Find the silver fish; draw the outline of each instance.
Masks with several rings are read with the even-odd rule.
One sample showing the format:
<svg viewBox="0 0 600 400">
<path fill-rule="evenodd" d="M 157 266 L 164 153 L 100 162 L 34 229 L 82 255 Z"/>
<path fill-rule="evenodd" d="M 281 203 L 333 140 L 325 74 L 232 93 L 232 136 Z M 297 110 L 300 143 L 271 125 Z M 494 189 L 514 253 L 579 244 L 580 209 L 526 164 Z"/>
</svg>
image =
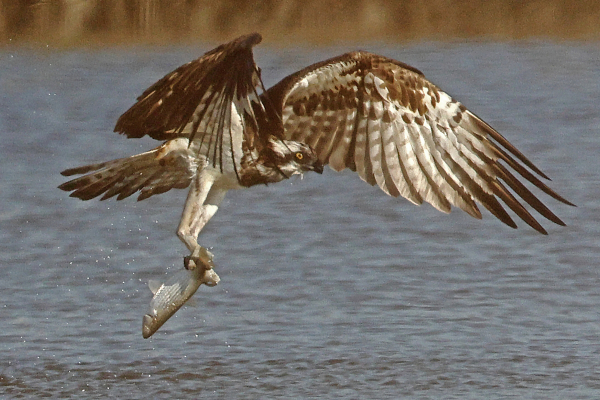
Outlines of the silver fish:
<svg viewBox="0 0 600 400">
<path fill-rule="evenodd" d="M 208 286 L 215 286 L 220 280 L 219 276 L 215 273 L 213 269 L 206 269 L 200 266 L 192 269 L 184 269 L 176 273 L 172 276 L 164 283 L 160 283 L 152 280 L 148 283 L 150 289 L 154 295 L 150 303 L 150 309 L 148 313 L 143 316 L 142 334 L 145 339 L 151 336 L 174 314 L 192 297 L 202 283 Z"/>
</svg>

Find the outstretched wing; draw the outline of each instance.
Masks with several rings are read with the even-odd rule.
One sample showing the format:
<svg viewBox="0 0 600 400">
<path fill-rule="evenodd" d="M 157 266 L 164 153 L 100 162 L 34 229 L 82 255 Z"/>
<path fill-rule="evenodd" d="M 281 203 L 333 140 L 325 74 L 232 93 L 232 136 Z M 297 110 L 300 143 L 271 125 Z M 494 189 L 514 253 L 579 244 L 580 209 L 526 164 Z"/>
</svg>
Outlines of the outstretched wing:
<svg viewBox="0 0 600 400">
<path fill-rule="evenodd" d="M 165 140 L 180 137 L 190 138 L 190 146 L 195 146 L 201 154 L 207 157 L 212 166 L 221 170 L 232 170 L 238 175 L 243 145 L 250 149 L 262 145 L 257 135 L 257 117 L 254 112 L 264 112 L 258 96 L 257 89 L 261 84 L 259 71 L 253 59 L 252 48 L 262 40 L 258 32 L 240 37 L 208 52 L 201 57 L 180 67 L 168 74 L 145 91 L 134 105 L 119 118 L 114 130 L 131 138 L 138 138 L 147 135 L 159 140 Z"/>
<path fill-rule="evenodd" d="M 513 192 L 546 218 L 560 225 L 565 224 L 555 215 L 516 178 L 507 166 L 549 195 L 565 203 L 571 204 L 552 190 L 536 176 L 548 178 L 520 152 L 495 130 L 425 78 L 420 71 L 400 62 L 365 52 L 352 52 L 308 67 L 286 78 L 266 92 L 265 96 L 282 116 L 285 138 L 306 143 L 311 146 L 323 163 L 328 163 L 336 172 L 348 168 L 357 172 L 362 179 L 372 185 L 376 184 L 389 195 L 402 196 L 416 204 L 426 201 L 439 210 L 448 213 L 453 205 L 460 208 L 476 218 L 482 218 L 476 202 L 480 203 L 504 223 L 516 229 L 515 223 L 498 200 L 502 201 L 528 224 L 541 233 L 547 233 L 544 229 L 511 192 Z"/>
</svg>

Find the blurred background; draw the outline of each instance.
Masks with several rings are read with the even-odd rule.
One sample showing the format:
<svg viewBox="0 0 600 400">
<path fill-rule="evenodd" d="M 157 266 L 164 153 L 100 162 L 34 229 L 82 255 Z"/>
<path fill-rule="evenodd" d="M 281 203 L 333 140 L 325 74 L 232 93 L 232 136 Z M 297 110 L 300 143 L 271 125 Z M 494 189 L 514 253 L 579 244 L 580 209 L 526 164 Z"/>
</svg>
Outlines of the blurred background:
<svg viewBox="0 0 600 400">
<path fill-rule="evenodd" d="M 599 39 L 600 1 L 596 0 L 431 0 L 427 1 L 347 0 L 269 0 L 247 1 L 227 0 L 223 1 L 205 0 L 0 0 L 0 38 L 2 42 L 11 41 L 28 42 L 66 46 L 81 45 L 100 45 L 110 43 L 127 44 L 135 42 L 171 44 L 175 42 L 213 41 L 220 42 L 250 31 L 260 31 L 267 41 L 284 44 L 290 42 L 298 43 L 329 44 L 344 41 L 376 41 L 443 40 L 475 37 L 498 40 L 545 37 L 564 40 Z"/>
<path fill-rule="evenodd" d="M 600 109 L 600 1 L 534 0 L 325 1 L 75 0 L 34 1 L 0 0 L 0 355 L 0 398 L 170 399 L 174 398 L 489 399 L 600 399 Z M 485 211 L 481 222 L 456 209 L 447 216 L 427 205 L 419 207 L 370 187 L 349 171 L 337 174 L 330 170 L 264 187 L 230 192 L 200 238 L 200 243 L 212 249 L 221 281 L 216 288 L 201 287 L 194 297 L 198 305 L 181 308 L 149 341 L 141 338 L 141 322 L 152 297 L 147 285 L 149 278 L 163 280 L 181 268 L 186 249 L 174 234 L 187 192 L 178 189 L 143 201 L 78 201 L 56 188 L 67 179 L 59 173 L 66 168 L 124 157 L 151 149 L 159 143 L 149 138 L 128 140 L 112 131 L 117 119 L 147 87 L 178 66 L 239 35 L 259 31 L 265 42 L 254 49 L 266 87 L 310 64 L 360 48 L 402 61 L 421 69 L 427 77 L 492 125 L 553 180 L 548 185 L 578 206 L 570 208 L 534 191 L 568 226 L 561 227 L 539 218 L 549 235 L 541 235 L 519 222 L 517 231 L 502 225 Z"/>
</svg>

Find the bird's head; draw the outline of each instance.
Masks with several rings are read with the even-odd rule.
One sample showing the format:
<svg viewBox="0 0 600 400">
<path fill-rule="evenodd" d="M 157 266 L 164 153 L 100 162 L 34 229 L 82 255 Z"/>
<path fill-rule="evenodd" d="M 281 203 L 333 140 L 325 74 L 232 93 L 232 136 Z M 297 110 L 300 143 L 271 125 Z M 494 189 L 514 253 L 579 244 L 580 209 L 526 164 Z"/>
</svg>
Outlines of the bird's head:
<svg viewBox="0 0 600 400">
<path fill-rule="evenodd" d="M 313 171 L 319 173 L 323 173 L 323 164 L 318 158 L 314 151 L 307 144 L 289 140 L 271 140 L 270 145 L 273 155 L 273 161 L 277 169 L 288 178 L 292 175 L 297 174 L 302 174 L 308 171 Z"/>
</svg>

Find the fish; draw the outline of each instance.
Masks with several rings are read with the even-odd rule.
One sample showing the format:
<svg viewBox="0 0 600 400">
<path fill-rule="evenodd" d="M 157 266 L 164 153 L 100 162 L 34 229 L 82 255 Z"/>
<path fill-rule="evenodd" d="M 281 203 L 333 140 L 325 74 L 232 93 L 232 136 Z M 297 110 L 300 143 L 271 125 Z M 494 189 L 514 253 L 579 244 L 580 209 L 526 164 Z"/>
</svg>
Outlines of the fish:
<svg viewBox="0 0 600 400">
<path fill-rule="evenodd" d="M 194 264 L 193 268 L 180 270 L 162 283 L 152 280 L 148 281 L 148 285 L 154 296 L 151 301 L 148 313 L 143 316 L 142 335 L 144 339 L 149 338 L 173 315 L 191 298 L 203 283 L 211 287 L 216 285 L 221 281 L 219 277 L 212 268 L 195 267 Z"/>
</svg>

